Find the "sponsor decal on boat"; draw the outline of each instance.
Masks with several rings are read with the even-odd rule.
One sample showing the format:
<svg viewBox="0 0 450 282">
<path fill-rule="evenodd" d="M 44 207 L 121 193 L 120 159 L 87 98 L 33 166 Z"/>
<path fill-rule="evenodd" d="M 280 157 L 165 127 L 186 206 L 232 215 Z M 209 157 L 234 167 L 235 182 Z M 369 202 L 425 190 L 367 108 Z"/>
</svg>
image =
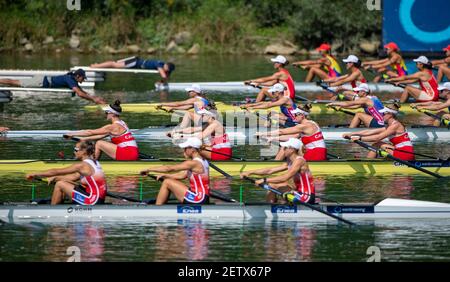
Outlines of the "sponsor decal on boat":
<svg viewBox="0 0 450 282">
<path fill-rule="evenodd" d="M 275 214 L 284 214 L 297 213 L 297 206 L 279 205 L 272 205 L 271 210 L 272 213 Z"/>
<path fill-rule="evenodd" d="M 67 208 L 67 212 L 68 214 L 81 213 L 91 213 L 92 211 L 92 207 L 88 206 L 78 206 L 74 207 L 69 207 Z"/>
<path fill-rule="evenodd" d="M 202 207 L 200 206 L 186 206 L 180 205 L 178 206 L 177 207 L 177 213 L 180 214 L 198 214 L 202 213 Z"/>
<path fill-rule="evenodd" d="M 374 206 L 342 206 L 338 205 L 340 206 L 327 206 L 326 208 L 327 212 L 338 214 L 347 213 L 374 213 Z"/>
</svg>

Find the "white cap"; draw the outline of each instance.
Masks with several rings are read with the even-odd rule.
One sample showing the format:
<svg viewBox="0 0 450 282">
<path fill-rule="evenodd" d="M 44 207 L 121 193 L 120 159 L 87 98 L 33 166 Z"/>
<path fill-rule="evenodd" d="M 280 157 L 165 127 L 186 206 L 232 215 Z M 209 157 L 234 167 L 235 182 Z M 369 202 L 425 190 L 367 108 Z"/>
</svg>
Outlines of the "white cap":
<svg viewBox="0 0 450 282">
<path fill-rule="evenodd" d="M 310 115 L 309 114 L 309 112 L 305 111 L 304 111 L 301 109 L 297 107 L 298 108 L 296 108 L 290 112 L 295 115 L 298 114 L 302 114 L 306 116 Z"/>
<path fill-rule="evenodd" d="M 267 91 L 271 93 L 278 92 L 284 92 L 285 90 L 285 86 L 283 85 L 284 84 L 278 83 L 274 85 Z"/>
<path fill-rule="evenodd" d="M 118 117 L 121 113 L 115 110 L 108 105 L 109 106 L 101 108 L 104 109 L 102 110 L 108 113 L 111 113 L 117 115 Z"/>
<path fill-rule="evenodd" d="M 418 57 L 419 58 L 412 60 L 415 62 L 425 64 L 429 64 L 429 59 L 425 56 L 422 56 Z"/>
<path fill-rule="evenodd" d="M 391 109 L 387 107 L 385 107 L 382 109 L 378 111 L 383 114 L 387 113 L 391 113 L 395 115 L 397 115 L 399 112 L 395 110 Z"/>
<path fill-rule="evenodd" d="M 202 110 L 197 111 L 197 114 L 202 115 L 207 115 L 215 118 L 217 116 L 214 113 L 205 109 L 200 109 Z"/>
<path fill-rule="evenodd" d="M 360 85 L 355 88 L 353 88 L 353 91 L 357 92 L 362 91 L 367 92 L 365 93 L 370 93 L 370 89 L 367 83 L 361 83 Z"/>
<path fill-rule="evenodd" d="M 344 59 L 343 60 L 344 63 L 357 63 L 359 62 L 359 58 L 357 56 L 353 55 L 349 55 L 348 58 Z"/>
<path fill-rule="evenodd" d="M 202 93 L 202 90 L 199 84 L 192 84 L 191 87 L 190 87 L 184 89 L 188 92 L 191 92 L 192 91 L 197 93 L 200 94 Z"/>
<path fill-rule="evenodd" d="M 180 144 L 179 145 L 180 148 L 186 148 L 190 147 L 198 149 L 202 146 L 202 141 L 198 138 L 194 137 L 190 137 L 184 142 Z"/>
<path fill-rule="evenodd" d="M 271 59 L 272 62 L 277 63 L 286 64 L 287 60 L 284 56 L 280 55 L 276 56 L 276 57 Z"/>
<path fill-rule="evenodd" d="M 438 87 L 439 92 L 440 91 L 445 90 L 449 90 L 450 92 L 450 82 L 447 82 L 443 84 L 443 86 Z"/>
<path fill-rule="evenodd" d="M 297 150 L 299 150 L 301 149 L 303 145 L 301 141 L 299 139 L 295 138 L 291 138 L 286 142 L 280 142 L 280 146 L 283 147 L 289 147 L 293 148 Z"/>
</svg>

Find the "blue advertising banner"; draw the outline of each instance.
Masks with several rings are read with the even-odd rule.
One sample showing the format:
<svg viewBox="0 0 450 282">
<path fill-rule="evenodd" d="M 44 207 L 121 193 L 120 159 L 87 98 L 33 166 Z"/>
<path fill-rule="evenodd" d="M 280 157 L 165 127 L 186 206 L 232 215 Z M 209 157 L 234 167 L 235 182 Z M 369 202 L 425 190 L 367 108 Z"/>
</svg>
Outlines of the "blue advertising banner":
<svg viewBox="0 0 450 282">
<path fill-rule="evenodd" d="M 402 51 L 411 52 L 440 52 L 445 47 L 450 44 L 450 0 L 383 0 L 383 43 L 385 44 L 392 41 L 397 43 Z"/>
</svg>

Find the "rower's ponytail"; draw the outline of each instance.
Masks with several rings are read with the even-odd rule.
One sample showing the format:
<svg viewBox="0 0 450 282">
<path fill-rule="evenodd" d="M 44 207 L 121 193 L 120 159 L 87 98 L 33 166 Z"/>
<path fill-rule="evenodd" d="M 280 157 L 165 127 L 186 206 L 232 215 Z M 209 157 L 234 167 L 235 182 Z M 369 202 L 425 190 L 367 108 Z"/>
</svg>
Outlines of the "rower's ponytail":
<svg viewBox="0 0 450 282">
<path fill-rule="evenodd" d="M 122 112 L 121 102 L 120 100 L 117 100 L 113 103 L 115 104 L 110 104 L 110 107 L 116 111 L 120 113 Z"/>
</svg>

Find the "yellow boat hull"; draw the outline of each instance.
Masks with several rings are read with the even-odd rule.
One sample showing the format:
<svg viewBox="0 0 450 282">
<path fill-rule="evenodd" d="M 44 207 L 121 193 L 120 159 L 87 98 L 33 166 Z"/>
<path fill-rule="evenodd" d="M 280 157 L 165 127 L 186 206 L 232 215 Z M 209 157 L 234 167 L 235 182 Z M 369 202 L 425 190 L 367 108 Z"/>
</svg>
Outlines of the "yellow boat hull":
<svg viewBox="0 0 450 282">
<path fill-rule="evenodd" d="M 333 175 L 337 176 L 344 175 L 392 175 L 396 174 L 407 175 L 428 175 L 415 169 L 402 165 L 396 164 L 390 161 L 378 160 L 353 160 L 351 161 L 340 160 L 336 161 L 314 162 L 308 162 L 313 175 Z M 19 160 L 4 160 L 0 162 L 0 174 L 21 173 L 27 173 L 56 168 L 61 168 L 66 167 L 74 163 L 73 161 L 51 161 Z M 137 175 L 143 169 L 165 165 L 177 164 L 177 161 L 137 161 L 131 162 L 109 161 L 102 161 L 101 165 L 106 174 L 113 175 Z M 282 163 L 274 161 L 250 161 L 246 162 L 230 161 L 226 162 L 214 162 L 215 165 L 232 176 L 238 176 L 243 166 L 245 165 L 244 171 L 278 166 Z M 424 168 L 430 171 L 446 176 L 450 176 L 450 168 L 447 163 L 447 167 L 430 167 Z M 210 170 L 211 176 L 220 176 L 222 175 L 212 168 Z"/>
</svg>

